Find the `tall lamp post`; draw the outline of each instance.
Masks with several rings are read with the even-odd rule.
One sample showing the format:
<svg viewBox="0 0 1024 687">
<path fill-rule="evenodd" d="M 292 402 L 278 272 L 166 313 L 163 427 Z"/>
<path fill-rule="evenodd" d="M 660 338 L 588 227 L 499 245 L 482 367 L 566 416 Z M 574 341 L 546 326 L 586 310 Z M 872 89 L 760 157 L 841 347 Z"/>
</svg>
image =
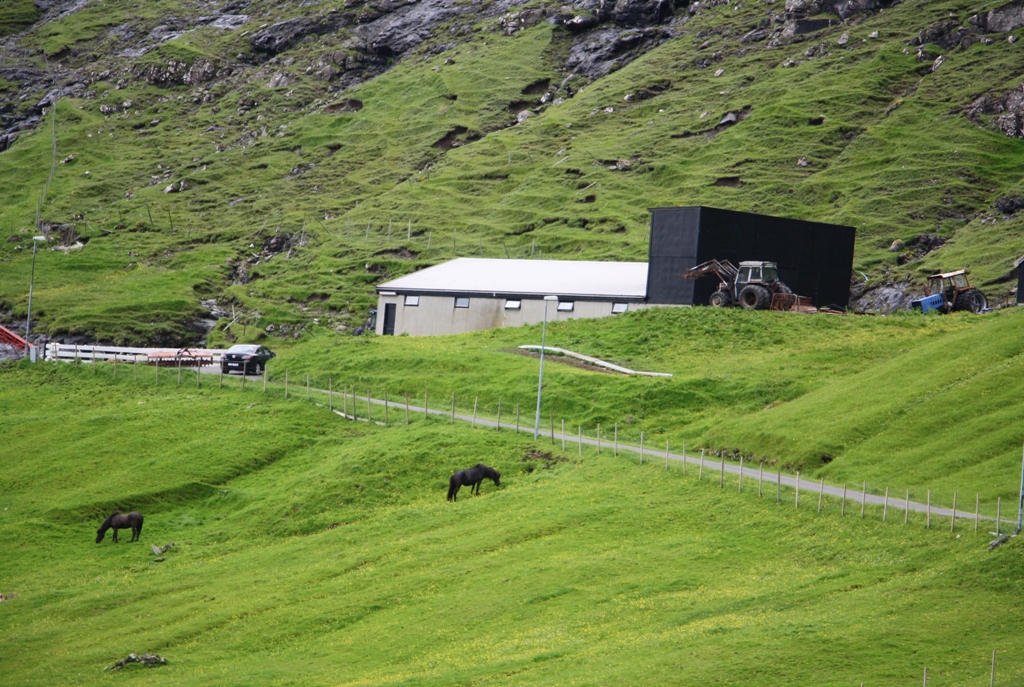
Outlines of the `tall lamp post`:
<svg viewBox="0 0 1024 687">
<path fill-rule="evenodd" d="M 30 349 L 29 338 L 31 323 L 31 318 L 32 302 L 34 283 L 34 274 L 37 246 L 37 242 L 46 242 L 46 236 L 34 236 L 32 240 L 33 244 L 32 261 L 30 281 L 30 287 L 28 299 L 28 311 L 27 316 L 25 342 L 26 340 L 25 356 L 27 359 L 30 355 Z"/>
<path fill-rule="evenodd" d="M 542 392 L 544 358 L 546 339 L 546 328 L 548 305 L 551 301 L 558 302 L 557 296 L 550 295 L 544 297 L 544 318 L 542 330 L 542 341 L 540 359 L 539 375 L 537 397 L 534 438 L 536 440 L 539 436 L 540 416 Z"/>
<path fill-rule="evenodd" d="M 1019 501 L 1018 518 L 1016 532 L 1020 534 L 1024 525 L 1024 456 L 1022 456 L 1022 462 L 1021 485 L 1019 495 Z"/>
</svg>

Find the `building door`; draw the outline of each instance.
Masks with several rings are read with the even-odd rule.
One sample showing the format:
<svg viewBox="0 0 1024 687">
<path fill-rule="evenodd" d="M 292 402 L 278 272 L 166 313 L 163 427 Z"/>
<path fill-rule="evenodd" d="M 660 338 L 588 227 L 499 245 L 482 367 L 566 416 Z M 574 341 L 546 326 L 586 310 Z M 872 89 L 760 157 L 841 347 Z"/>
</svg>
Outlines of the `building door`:
<svg viewBox="0 0 1024 687">
<path fill-rule="evenodd" d="M 396 308 L 396 304 L 385 304 L 384 320 L 383 325 L 383 335 L 394 335 L 395 331 Z"/>
</svg>

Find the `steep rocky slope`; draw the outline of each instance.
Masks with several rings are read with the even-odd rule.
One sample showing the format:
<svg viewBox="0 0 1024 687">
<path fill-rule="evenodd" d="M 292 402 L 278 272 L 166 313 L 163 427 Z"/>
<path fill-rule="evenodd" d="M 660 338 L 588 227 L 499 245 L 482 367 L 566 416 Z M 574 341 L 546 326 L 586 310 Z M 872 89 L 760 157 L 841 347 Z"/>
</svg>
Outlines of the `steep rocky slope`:
<svg viewBox="0 0 1024 687">
<path fill-rule="evenodd" d="M 459 2 L 452 0 L 345 2 L 54 0 L 12 4 L 0 13 L 0 173 L 5 191 L 0 209 L 0 308 L 13 320 L 25 314 L 31 234 L 48 233 L 48 250 L 38 262 L 35 309 L 41 333 L 125 341 L 178 341 L 203 337 L 202 318 L 225 313 L 272 336 L 297 336 L 308 326 L 358 327 L 373 304 L 373 283 L 459 254 L 640 259 L 646 252 L 646 207 L 698 203 L 852 224 L 859 232 L 853 294 L 861 305 L 886 308 L 904 304 L 927 272 L 967 264 L 997 305 L 1010 295 L 1013 258 L 1024 250 L 1020 219 L 1024 110 L 1019 32 L 1024 23 L 1024 3 L 939 2 L 921 6 L 870 0 L 695 2 Z"/>
</svg>

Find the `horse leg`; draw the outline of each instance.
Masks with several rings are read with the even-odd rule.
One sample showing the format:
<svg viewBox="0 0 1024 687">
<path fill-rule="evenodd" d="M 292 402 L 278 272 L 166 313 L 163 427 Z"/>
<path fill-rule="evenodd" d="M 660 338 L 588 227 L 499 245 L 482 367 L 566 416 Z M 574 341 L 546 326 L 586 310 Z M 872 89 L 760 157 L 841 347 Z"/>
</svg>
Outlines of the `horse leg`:
<svg viewBox="0 0 1024 687">
<path fill-rule="evenodd" d="M 451 490 L 451 496 L 450 500 L 457 503 L 457 495 L 461 487 L 459 484 L 455 484 Z"/>
<path fill-rule="evenodd" d="M 112 527 L 113 535 L 113 542 L 116 543 L 118 542 L 118 528 L 114 527 L 113 529 Z"/>
</svg>

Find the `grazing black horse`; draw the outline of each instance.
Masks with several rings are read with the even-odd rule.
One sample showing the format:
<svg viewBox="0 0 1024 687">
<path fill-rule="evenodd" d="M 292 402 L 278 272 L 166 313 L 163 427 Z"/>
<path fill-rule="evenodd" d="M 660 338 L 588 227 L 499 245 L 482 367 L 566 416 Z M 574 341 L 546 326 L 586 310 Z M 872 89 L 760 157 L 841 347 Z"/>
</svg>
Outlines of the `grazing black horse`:
<svg viewBox="0 0 1024 687">
<path fill-rule="evenodd" d="M 462 486 L 471 486 L 471 495 L 475 487 L 475 493 L 479 494 L 479 489 L 482 482 L 485 478 L 492 479 L 496 486 L 500 486 L 500 473 L 496 470 L 488 466 L 479 463 L 471 468 L 458 471 L 451 476 L 449 481 L 450 485 L 447 498 L 448 501 L 457 501 L 457 494 Z"/>
<path fill-rule="evenodd" d="M 105 534 L 108 529 L 113 529 L 113 542 L 118 543 L 118 530 L 130 528 L 132 531 L 132 542 L 137 541 L 140 536 L 143 523 L 143 517 L 140 513 L 136 512 L 125 514 L 115 512 L 105 520 L 97 531 L 96 544 L 100 543 L 104 538 Z"/>
</svg>

